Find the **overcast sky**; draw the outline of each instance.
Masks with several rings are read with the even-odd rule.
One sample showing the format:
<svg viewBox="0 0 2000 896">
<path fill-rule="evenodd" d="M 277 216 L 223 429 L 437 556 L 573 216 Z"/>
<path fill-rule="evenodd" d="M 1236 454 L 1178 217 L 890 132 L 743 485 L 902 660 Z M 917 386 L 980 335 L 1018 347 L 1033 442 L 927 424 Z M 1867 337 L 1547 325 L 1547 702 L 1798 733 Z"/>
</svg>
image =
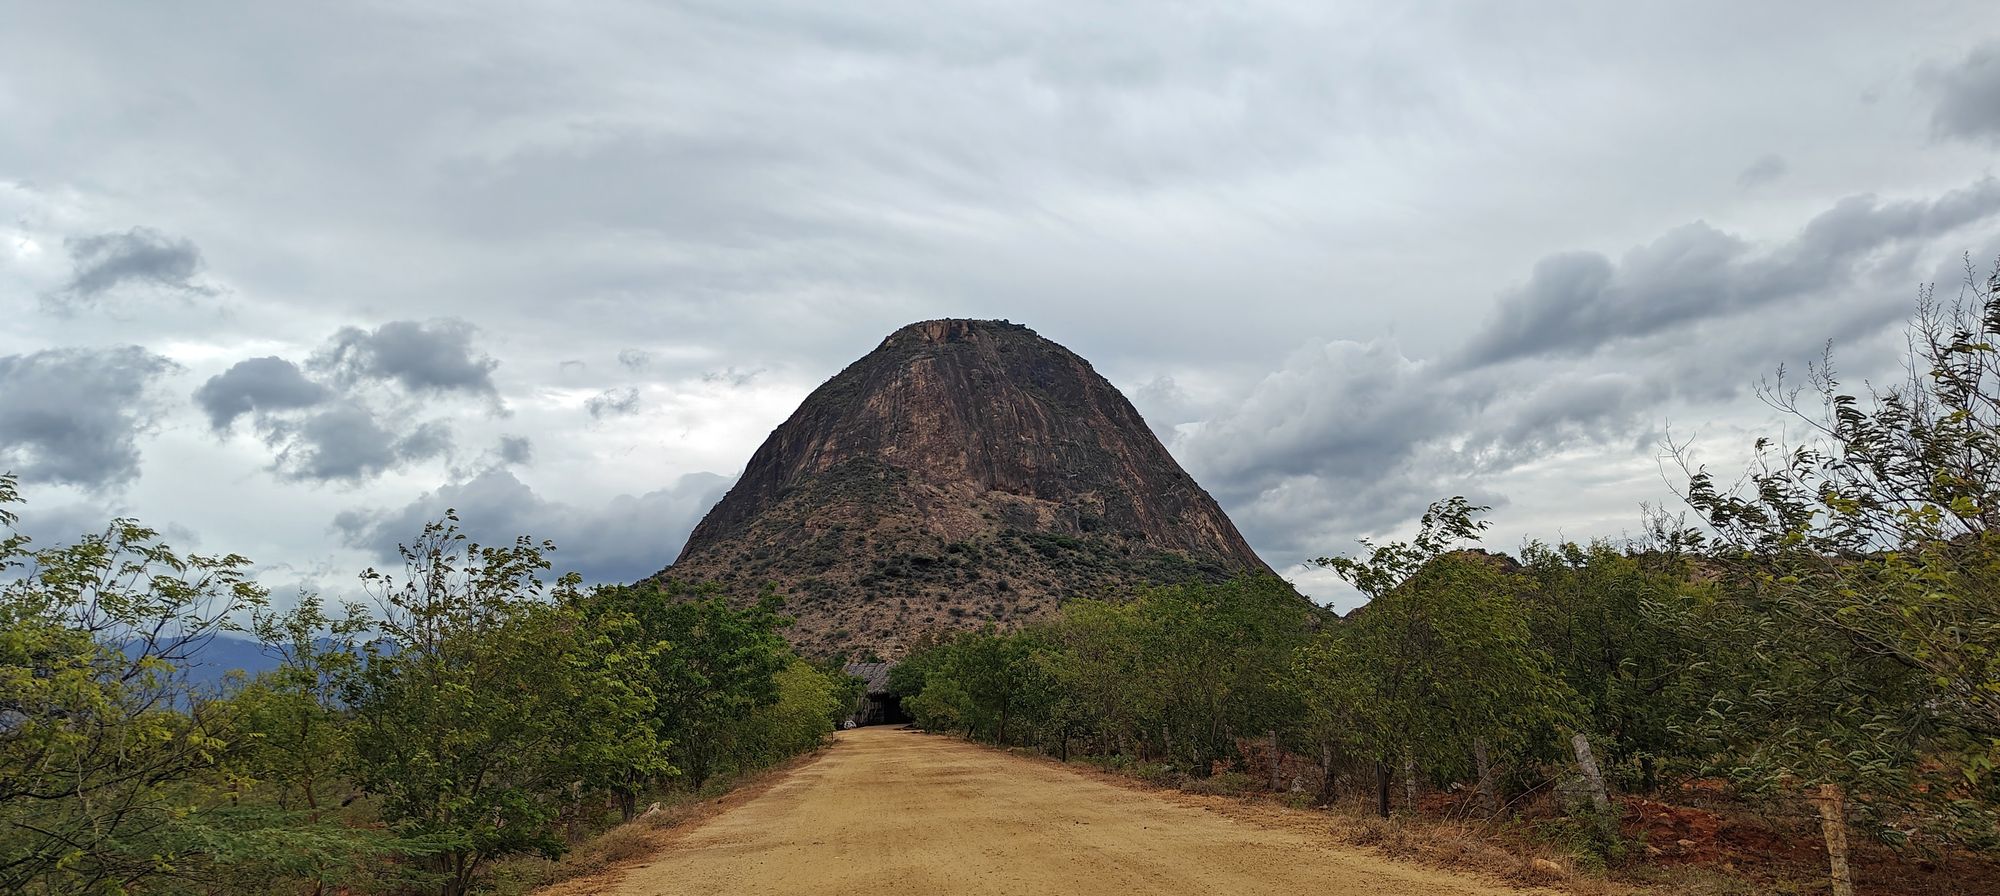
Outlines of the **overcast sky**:
<svg viewBox="0 0 2000 896">
<path fill-rule="evenodd" d="M 1494 546 L 1635 532 L 1642 503 L 1672 500 L 1658 457 L 1669 430 L 1725 470 L 1777 420 L 1749 391 L 1779 363 L 1812 359 L 1829 338 L 1849 376 L 1892 371 L 1897 333 L 1922 282 L 1955 295 L 1967 252 L 1983 270 L 2000 250 L 2000 16 L 1989 2 L 1552 4 L 699 2 L 410 4 L 0 3 L 0 466 L 23 477 L 25 530 L 53 542 L 130 514 L 201 550 L 250 555 L 281 597 L 305 586 L 337 592 L 448 504 L 487 538 L 525 533 L 558 541 L 558 562 L 597 580 L 631 580 L 663 567 L 762 439 L 814 387 L 905 322 L 942 317 L 1010 318 L 1078 351 L 1124 391 L 1274 567 L 1342 606 L 1353 597 L 1299 561 L 1407 531 L 1427 502 L 1461 492 L 1494 506 Z"/>
</svg>

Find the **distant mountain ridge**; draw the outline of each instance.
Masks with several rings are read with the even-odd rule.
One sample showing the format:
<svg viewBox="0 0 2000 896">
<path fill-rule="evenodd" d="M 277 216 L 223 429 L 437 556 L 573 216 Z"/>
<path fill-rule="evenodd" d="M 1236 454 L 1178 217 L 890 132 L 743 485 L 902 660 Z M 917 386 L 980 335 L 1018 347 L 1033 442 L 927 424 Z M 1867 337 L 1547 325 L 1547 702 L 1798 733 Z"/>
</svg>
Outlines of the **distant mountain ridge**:
<svg viewBox="0 0 2000 896">
<path fill-rule="evenodd" d="M 922 633 L 996 623 L 1009 627 L 1048 615 L 1062 599 L 1155 584 L 1270 572 L 1214 500 L 1178 465 L 1125 397 L 1078 355 L 1023 326 L 1004 321 L 949 319 L 908 324 L 814 391 L 753 455 L 739 481 L 694 530 L 679 557 L 661 576 L 717 583 L 740 597 L 772 585 L 787 596 L 794 642 L 809 652 L 899 655 Z"/>
<path fill-rule="evenodd" d="M 185 643 L 176 638 L 169 638 L 162 641 L 157 649 L 185 657 L 174 664 L 176 674 L 183 676 L 194 685 L 197 691 L 214 692 L 223 688 L 231 672 L 242 672 L 246 679 L 278 667 L 282 660 L 278 653 L 253 638 L 219 634 L 203 638 L 197 643 Z M 122 649 L 129 655 L 136 655 L 142 648 L 138 641 L 123 644 Z"/>
</svg>

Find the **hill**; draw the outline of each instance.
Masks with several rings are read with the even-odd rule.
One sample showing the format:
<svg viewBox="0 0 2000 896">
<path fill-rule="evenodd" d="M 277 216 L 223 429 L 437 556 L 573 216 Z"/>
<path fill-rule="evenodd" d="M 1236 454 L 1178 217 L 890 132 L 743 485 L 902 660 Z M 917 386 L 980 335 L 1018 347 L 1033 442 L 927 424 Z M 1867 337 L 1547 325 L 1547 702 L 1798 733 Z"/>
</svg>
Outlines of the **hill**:
<svg viewBox="0 0 2000 896">
<path fill-rule="evenodd" d="M 1062 599 L 1146 585 L 1270 572 L 1212 498 L 1177 464 L 1126 398 L 1078 355 L 1022 326 L 1002 321 L 934 320 L 905 326 L 815 390 L 752 456 L 740 480 L 694 530 L 678 559 L 658 576 L 717 583 L 740 597 L 775 585 L 798 620 L 791 637 L 806 652 L 899 655 L 924 631 L 972 628 L 989 621 L 1008 627 L 1049 614 Z"/>
</svg>

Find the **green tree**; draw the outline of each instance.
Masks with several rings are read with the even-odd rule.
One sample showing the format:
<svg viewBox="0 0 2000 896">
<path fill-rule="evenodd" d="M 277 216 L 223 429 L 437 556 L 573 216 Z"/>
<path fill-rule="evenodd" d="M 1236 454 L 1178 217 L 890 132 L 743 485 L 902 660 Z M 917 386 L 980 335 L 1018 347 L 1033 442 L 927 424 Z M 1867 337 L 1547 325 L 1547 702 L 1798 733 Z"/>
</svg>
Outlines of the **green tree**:
<svg viewBox="0 0 2000 896">
<path fill-rule="evenodd" d="M 0 720 L 0 868 L 0 892 L 111 895 L 157 884 L 188 872 L 190 830 L 200 825 L 197 816 L 227 743 L 224 715 L 196 695 L 186 673 L 189 661 L 215 634 L 235 629 L 234 616 L 263 603 L 266 595 L 248 578 L 248 561 L 240 556 L 180 555 L 160 541 L 156 532 L 124 519 L 71 545 L 35 550 L 15 529 L 16 479 L 0 474 L 0 522 L 9 532 L 0 549 Z"/>
<path fill-rule="evenodd" d="M 223 717 L 192 695 L 187 662 L 217 633 L 235 628 L 234 615 L 264 603 L 264 592 L 250 582 L 244 557 L 177 554 L 150 529 L 125 519 L 73 545 L 32 551 L 8 507 L 20 500 L 13 476 L 0 476 L 0 523 L 9 533 L 0 543 L 0 694 L 0 853 L 0 891 L 113 895 L 181 872 L 188 805 L 212 776 L 226 742 Z"/>
<path fill-rule="evenodd" d="M 933 649 L 922 691 L 905 704 L 921 726 L 935 730 L 961 729 L 969 737 L 1008 743 L 1010 725 L 1021 714 L 1030 676 L 1034 674 L 1029 643 L 1019 634 L 1001 632 L 989 624 L 976 631 L 962 633 Z"/>
<path fill-rule="evenodd" d="M 744 746 L 737 760 L 745 766 L 764 766 L 818 748 L 850 709 L 855 695 L 844 675 L 829 674 L 802 659 L 795 658 L 775 676 L 777 698 L 773 702 L 752 709 L 745 718 L 740 740 Z"/>
<path fill-rule="evenodd" d="M 1313 622 L 1313 608 L 1282 580 L 1272 576 L 1246 576 L 1217 585 L 1195 584 L 1158 588 L 1145 593 L 1136 604 L 1140 653 L 1140 713 L 1156 726 L 1163 752 L 1193 775 L 1207 776 L 1215 761 L 1235 756 L 1237 738 L 1260 736 L 1296 716 L 1297 707 L 1282 682 L 1294 651 L 1308 640 Z"/>
<path fill-rule="evenodd" d="M 631 640 L 615 625 L 598 625 L 577 608 L 576 578 L 565 575 L 549 587 L 541 579 L 551 546 L 522 538 L 503 548 L 468 544 L 449 512 L 444 522 L 428 524 L 417 543 L 402 548 L 408 574 L 399 582 L 371 569 L 362 577 L 382 602 L 378 638 L 363 645 L 364 665 L 347 682 L 341 696 L 354 712 L 354 777 L 358 785 L 379 798 L 382 814 L 399 835 L 437 849 L 426 862 L 444 896 L 458 896 L 471 890 L 484 863 L 498 856 L 523 852 L 555 857 L 566 849 L 557 821 L 589 791 L 603 792 L 637 775 L 663 774 L 667 767 L 649 721 L 655 703 L 645 686 L 649 643 Z"/>
<path fill-rule="evenodd" d="M 1139 691 L 1146 686 L 1141 675 L 1142 648 L 1135 604 L 1081 598 L 1067 603 L 1047 631 L 1051 648 L 1040 658 L 1046 674 L 1070 704 L 1064 708 L 1066 730 L 1095 733 L 1098 752 L 1108 755 L 1130 753 L 1144 734 L 1140 711 Z"/>
<path fill-rule="evenodd" d="M 1515 595 L 1521 584 L 1504 557 L 1464 549 L 1488 524 L 1473 516 L 1484 510 L 1456 497 L 1430 506 L 1414 541 L 1369 546 L 1367 559 L 1337 557 L 1318 560 L 1358 586 L 1371 600 L 1348 620 L 1331 644 L 1320 644 L 1306 657 L 1308 680 L 1320 685 L 1305 695 L 1321 725 L 1351 719 L 1364 750 L 1380 763 L 1414 762 L 1421 773 L 1455 778 L 1471 768 L 1473 758 L 1488 746 L 1529 759 L 1550 755 L 1557 747 L 1557 730 L 1577 724 L 1576 697 L 1554 671 L 1551 657 L 1531 639 L 1527 612 Z"/>
<path fill-rule="evenodd" d="M 1724 577 L 1719 589 L 1662 609 L 1691 636 L 1720 645 L 1734 661 L 1704 669 L 1715 695 L 1704 723 L 1689 732 L 1707 738 L 1718 767 L 1749 788 L 1791 790 L 1817 784 L 1838 785 L 1857 798 L 1850 804 L 1885 838 L 1899 840 L 1914 829 L 1984 850 L 2000 850 L 2000 779 L 2000 528 L 2000 291 L 2000 275 L 1975 276 L 1968 265 L 1967 282 L 1955 301 L 1943 302 L 1925 289 L 1908 331 L 1907 380 L 1890 388 L 1848 389 L 1828 360 L 1809 368 L 1804 388 L 1787 387 L 1783 372 L 1762 394 L 1810 432 L 1807 442 L 1789 447 L 1760 438 L 1755 464 L 1735 487 L 1719 486 L 1709 471 L 1692 469 L 1687 499 L 1714 533 L 1713 557 Z"/>
<path fill-rule="evenodd" d="M 658 741 L 666 747 L 672 764 L 698 788 L 715 774 L 728 772 L 742 744 L 742 721 L 753 710 L 775 703 L 780 697 L 778 677 L 795 659 L 781 632 L 791 621 L 780 614 L 782 602 L 769 592 L 747 607 L 735 608 L 712 587 L 669 582 L 597 588 L 584 603 L 593 617 L 629 619 L 633 642 L 650 645 L 643 679 L 655 702 L 650 718 Z"/>
<path fill-rule="evenodd" d="M 352 752 L 353 732 L 349 714 L 340 699 L 340 688 L 357 675 L 362 660 L 358 640 L 365 637 L 371 620 L 359 606 L 349 606 L 343 616 L 330 616 L 317 596 L 306 594 L 294 609 L 282 613 L 256 612 L 250 628 L 268 652 L 278 657 L 277 667 L 248 682 L 230 698 L 237 738 L 231 753 L 234 767 L 265 791 L 265 796 L 281 810 L 302 810 L 315 823 L 350 790 L 345 775 Z"/>
<path fill-rule="evenodd" d="M 1392 727 L 1392 702 L 1382 691 L 1383 682 L 1371 656 L 1364 652 L 1350 625 L 1325 629 L 1296 651 L 1285 683 L 1299 698 L 1302 710 L 1290 729 L 1318 758 L 1322 785 L 1317 797 L 1321 804 L 1333 802 L 1342 769 L 1381 762 L 1400 744 L 1400 733 Z"/>
<path fill-rule="evenodd" d="M 1707 660 L 1709 653 L 1683 632 L 1663 623 L 1649 610 L 1695 588 L 1688 559 L 1673 550 L 1622 551 L 1608 543 L 1546 545 L 1530 543 L 1522 554 L 1525 587 L 1520 591 L 1535 643 L 1550 654 L 1556 672 L 1578 699 L 1600 757 L 1625 786 L 1651 792 L 1659 785 L 1662 763 L 1682 764 L 1695 758 L 1687 739 L 1677 733 L 1703 712 L 1702 695 L 1696 693 L 1687 670 Z"/>
</svg>

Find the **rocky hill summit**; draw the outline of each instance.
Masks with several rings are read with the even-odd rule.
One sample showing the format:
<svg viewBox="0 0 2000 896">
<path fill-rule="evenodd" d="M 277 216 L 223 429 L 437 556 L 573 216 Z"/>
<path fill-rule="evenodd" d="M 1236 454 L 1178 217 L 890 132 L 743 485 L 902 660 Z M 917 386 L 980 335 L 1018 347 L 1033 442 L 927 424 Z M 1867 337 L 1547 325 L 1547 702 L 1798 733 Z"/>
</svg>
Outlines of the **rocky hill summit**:
<svg viewBox="0 0 2000 896">
<path fill-rule="evenodd" d="M 787 597 L 787 612 L 799 619 L 790 636 L 807 652 L 898 657 L 924 632 L 971 628 L 990 621 L 1008 627 L 1046 615 L 1064 598 L 1108 593 L 1138 585 L 1223 578 L 1267 569 L 1212 498 L 1176 463 L 1127 399 L 1080 356 L 1018 324 L 954 318 L 907 325 L 814 391 L 753 455 L 739 481 L 695 528 L 679 558 L 659 576 L 721 584 L 728 593 L 747 597 L 769 584 Z"/>
</svg>

